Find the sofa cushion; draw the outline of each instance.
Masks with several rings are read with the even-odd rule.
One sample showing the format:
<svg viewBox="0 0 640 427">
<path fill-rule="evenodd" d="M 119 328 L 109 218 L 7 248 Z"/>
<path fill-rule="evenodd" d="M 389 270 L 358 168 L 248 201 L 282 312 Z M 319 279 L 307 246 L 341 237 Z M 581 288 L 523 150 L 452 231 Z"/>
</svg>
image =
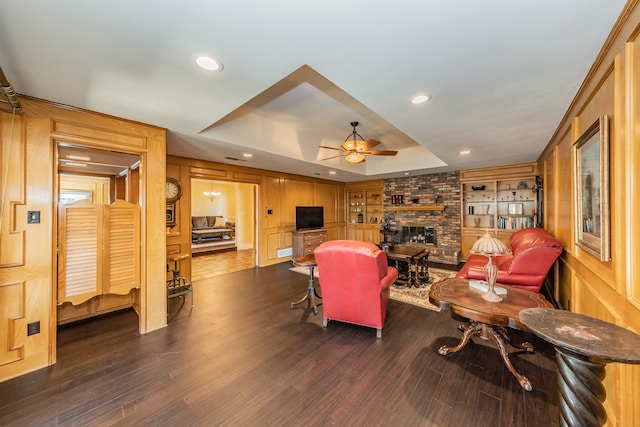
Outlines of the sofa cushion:
<svg viewBox="0 0 640 427">
<path fill-rule="evenodd" d="M 213 228 L 214 227 L 217 216 L 208 216 L 206 217 L 207 221 L 207 225 L 209 228 Z"/>
<path fill-rule="evenodd" d="M 192 228 L 195 229 L 199 229 L 206 228 L 208 227 L 207 218 L 208 217 L 202 216 L 196 216 L 192 217 Z"/>
<path fill-rule="evenodd" d="M 217 217 L 214 217 L 214 221 L 212 225 L 209 226 L 212 226 L 214 228 L 226 228 L 226 224 L 223 217 L 219 216 L 215 216 Z"/>
</svg>

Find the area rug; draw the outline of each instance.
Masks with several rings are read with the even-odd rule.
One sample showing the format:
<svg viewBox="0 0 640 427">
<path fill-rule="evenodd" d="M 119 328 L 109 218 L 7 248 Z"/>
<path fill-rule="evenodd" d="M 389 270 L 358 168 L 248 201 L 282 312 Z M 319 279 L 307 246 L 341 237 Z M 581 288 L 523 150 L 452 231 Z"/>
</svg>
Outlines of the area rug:
<svg viewBox="0 0 640 427">
<path fill-rule="evenodd" d="M 434 311 L 439 312 L 441 309 L 435 306 L 430 303 L 428 298 L 429 290 L 431 285 L 428 284 L 417 288 L 413 287 L 409 288 L 405 286 L 400 286 L 392 285 L 390 295 L 391 299 L 410 304 Z M 456 272 L 449 270 L 430 267 L 428 270 L 430 279 L 428 283 L 434 283 L 455 276 Z M 289 270 L 302 274 L 309 275 L 309 268 L 303 267 L 291 267 Z M 314 268 L 314 277 L 318 278 L 318 271 Z"/>
</svg>

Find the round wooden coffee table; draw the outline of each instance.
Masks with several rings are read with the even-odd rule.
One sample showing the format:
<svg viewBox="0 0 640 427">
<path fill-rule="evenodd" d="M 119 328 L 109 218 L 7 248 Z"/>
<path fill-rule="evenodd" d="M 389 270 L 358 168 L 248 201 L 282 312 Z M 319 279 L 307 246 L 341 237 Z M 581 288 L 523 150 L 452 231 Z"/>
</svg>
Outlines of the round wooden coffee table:
<svg viewBox="0 0 640 427">
<path fill-rule="evenodd" d="M 476 336 L 484 340 L 492 340 L 497 346 L 505 365 L 525 390 L 532 391 L 532 385 L 527 378 L 516 371 L 509 359 L 507 345 L 530 352 L 534 351 L 533 345 L 527 342 L 519 344 L 512 343 L 508 333 L 507 327 L 520 330 L 528 330 L 526 326 L 520 322 L 518 315 L 523 309 L 535 307 L 552 308 L 551 304 L 540 294 L 521 289 L 503 285 L 506 291 L 501 302 L 489 302 L 482 298 L 483 292 L 470 287 L 469 280 L 460 278 L 450 278 L 433 284 L 429 293 L 429 299 L 431 303 L 444 309 L 449 308 L 452 312 L 470 320 L 459 325 L 459 329 L 463 332 L 463 336 L 459 344 L 454 347 L 443 346 L 438 350 L 441 355 L 458 352 L 466 346 L 471 337 Z"/>
</svg>

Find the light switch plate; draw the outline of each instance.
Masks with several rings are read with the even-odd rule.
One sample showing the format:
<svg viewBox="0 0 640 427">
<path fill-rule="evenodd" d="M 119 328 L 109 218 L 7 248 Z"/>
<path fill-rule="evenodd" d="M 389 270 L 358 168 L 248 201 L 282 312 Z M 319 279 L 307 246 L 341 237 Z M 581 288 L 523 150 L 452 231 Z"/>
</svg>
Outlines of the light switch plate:
<svg viewBox="0 0 640 427">
<path fill-rule="evenodd" d="M 39 224 L 40 222 L 40 211 L 28 211 L 27 218 L 27 223 L 30 224 Z"/>
</svg>

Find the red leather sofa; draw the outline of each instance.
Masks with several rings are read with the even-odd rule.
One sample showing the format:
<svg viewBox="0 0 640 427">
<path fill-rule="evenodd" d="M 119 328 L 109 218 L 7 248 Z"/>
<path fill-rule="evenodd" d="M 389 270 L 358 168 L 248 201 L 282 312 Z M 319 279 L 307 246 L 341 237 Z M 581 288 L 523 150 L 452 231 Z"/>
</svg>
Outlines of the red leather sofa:
<svg viewBox="0 0 640 427">
<path fill-rule="evenodd" d="M 496 282 L 529 290 L 538 293 L 550 268 L 563 250 L 560 242 L 543 229 L 539 228 L 526 228 L 517 231 L 511 235 L 509 248 L 512 254 L 493 257 L 493 263 L 500 269 Z M 485 276 L 483 268 L 488 261 L 487 256 L 475 254 L 469 257 L 461 270 L 457 273 L 456 277 L 484 280 Z"/>
<path fill-rule="evenodd" d="M 377 338 L 381 338 L 390 296 L 390 287 L 396 279 L 398 275 L 396 268 L 388 266 L 386 254 L 377 246 L 367 242 L 347 240 L 333 240 L 322 243 L 314 252 L 319 276 L 319 281 L 322 295 L 323 317 L 323 326 L 327 327 L 328 321 L 333 320 L 377 328 Z"/>
</svg>

